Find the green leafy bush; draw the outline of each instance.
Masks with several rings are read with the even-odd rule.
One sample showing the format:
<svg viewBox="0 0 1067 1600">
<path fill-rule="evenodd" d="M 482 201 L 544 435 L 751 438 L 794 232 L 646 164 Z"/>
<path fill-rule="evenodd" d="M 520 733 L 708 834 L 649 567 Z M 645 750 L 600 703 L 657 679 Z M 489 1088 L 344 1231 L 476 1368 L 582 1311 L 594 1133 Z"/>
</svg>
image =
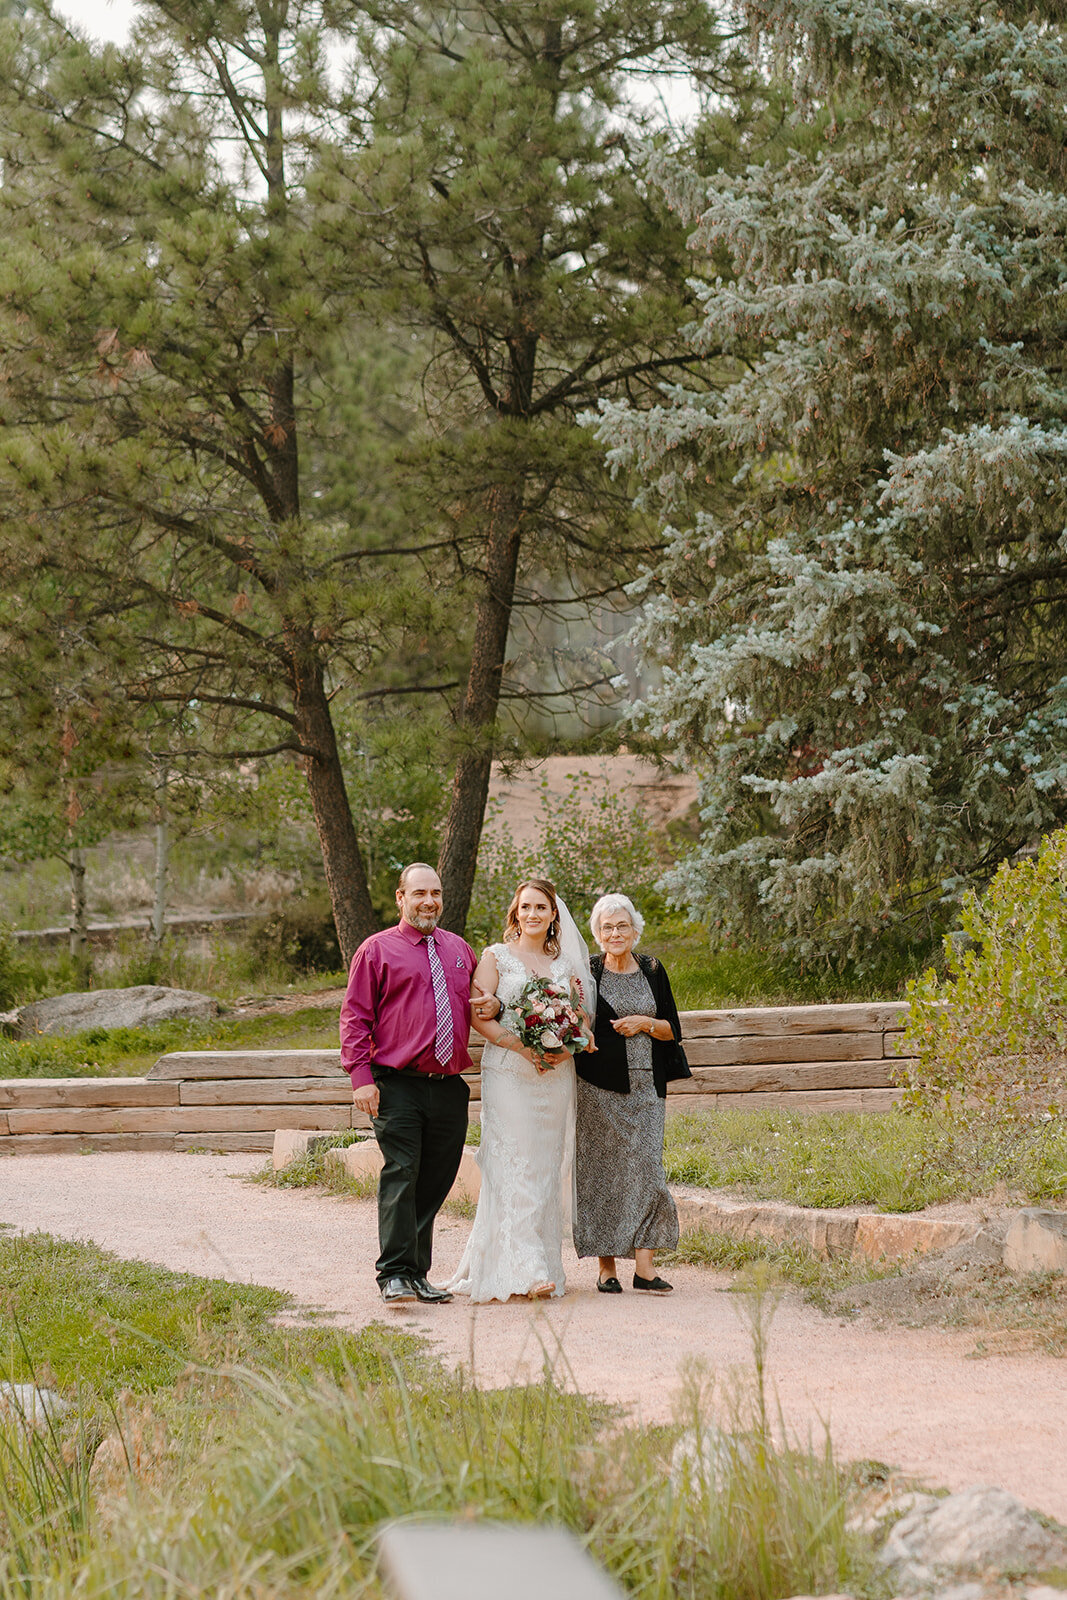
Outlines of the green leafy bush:
<svg viewBox="0 0 1067 1600">
<path fill-rule="evenodd" d="M 295 973 L 336 972 L 344 966 L 331 911 L 325 903 L 312 899 L 290 903 L 257 923 L 250 936 L 250 945 L 255 954 L 267 964 L 285 966 Z"/>
<path fill-rule="evenodd" d="M 505 827 L 500 803 L 487 816 L 466 936 L 475 944 L 499 939 L 516 884 L 527 876 L 546 876 L 555 883 L 580 927 L 595 900 L 608 890 L 629 894 L 646 914 L 663 906 L 653 887 L 665 864 L 666 836 L 654 829 L 643 811 L 605 785 L 597 793 L 591 773 L 578 773 L 563 792 L 552 791 L 547 779 L 541 779 L 539 801 L 540 815 L 536 836 L 528 846 L 517 843 Z"/>
<path fill-rule="evenodd" d="M 0 1010 L 10 1009 L 18 996 L 20 981 L 20 974 L 15 942 L 7 929 L 0 927 Z"/>
<path fill-rule="evenodd" d="M 900 1072 L 912 1105 L 940 1104 L 951 1117 L 998 1122 L 1056 1118 L 1067 1109 L 1067 829 L 1045 839 L 1036 858 L 1002 865 L 981 897 L 971 892 L 964 901 L 960 923 L 968 942 L 945 939 L 947 975 L 941 980 L 931 970 L 909 985 L 910 1010 L 902 1050 L 916 1059 Z"/>
</svg>

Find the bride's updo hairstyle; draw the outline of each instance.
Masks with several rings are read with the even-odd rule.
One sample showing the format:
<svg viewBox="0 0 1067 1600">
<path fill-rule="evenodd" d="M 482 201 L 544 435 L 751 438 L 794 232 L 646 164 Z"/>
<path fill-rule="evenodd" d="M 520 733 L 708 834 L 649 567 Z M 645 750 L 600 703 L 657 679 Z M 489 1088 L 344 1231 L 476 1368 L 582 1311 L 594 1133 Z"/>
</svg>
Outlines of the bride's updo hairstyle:
<svg viewBox="0 0 1067 1600">
<path fill-rule="evenodd" d="M 552 919 L 544 940 L 544 951 L 554 959 L 560 955 L 560 922 L 555 887 L 548 879 L 533 878 L 519 883 L 507 912 L 503 939 L 505 943 L 517 940 L 521 934 L 517 916 L 517 910 L 523 891 L 528 888 L 538 891 L 548 899 L 552 909 Z"/>
</svg>

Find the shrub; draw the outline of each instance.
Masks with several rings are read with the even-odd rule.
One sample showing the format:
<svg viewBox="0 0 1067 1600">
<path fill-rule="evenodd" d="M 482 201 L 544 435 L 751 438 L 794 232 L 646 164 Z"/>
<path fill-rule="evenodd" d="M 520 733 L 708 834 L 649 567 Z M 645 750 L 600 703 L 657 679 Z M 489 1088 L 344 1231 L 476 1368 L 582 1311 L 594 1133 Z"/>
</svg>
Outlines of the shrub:
<svg viewBox="0 0 1067 1600">
<path fill-rule="evenodd" d="M 646 914 L 663 906 L 653 887 L 665 863 L 666 836 L 654 829 L 643 810 L 604 785 L 599 793 L 593 791 L 591 775 L 580 772 L 563 792 L 553 792 L 546 777 L 540 784 L 540 817 L 536 836 L 528 846 L 517 842 L 505 829 L 499 804 L 487 816 L 466 934 L 473 944 L 500 939 L 507 909 L 517 883 L 527 876 L 546 876 L 556 885 L 580 927 L 594 900 L 611 889 L 629 894 Z"/>
<path fill-rule="evenodd" d="M 1001 866 L 984 895 L 969 894 L 962 905 L 961 926 L 969 942 L 945 939 L 946 977 L 940 980 L 931 970 L 909 985 L 910 1010 L 902 1048 L 917 1059 L 900 1073 L 913 1105 L 941 1104 L 951 1118 L 966 1110 L 968 1120 L 1026 1122 L 1067 1112 L 1067 1081 L 1064 1070 L 1067 1045 L 1067 829 L 1045 839 L 1036 858 Z"/>
<path fill-rule="evenodd" d="M 21 978 L 21 974 L 14 940 L 7 929 L 0 927 L 0 1010 L 10 1009 L 18 997 Z"/>
<path fill-rule="evenodd" d="M 293 902 L 267 916 L 255 925 L 250 936 L 251 947 L 258 958 L 269 964 L 280 964 L 301 975 L 313 972 L 338 971 L 343 964 L 332 913 L 325 904 L 317 900 Z"/>
</svg>

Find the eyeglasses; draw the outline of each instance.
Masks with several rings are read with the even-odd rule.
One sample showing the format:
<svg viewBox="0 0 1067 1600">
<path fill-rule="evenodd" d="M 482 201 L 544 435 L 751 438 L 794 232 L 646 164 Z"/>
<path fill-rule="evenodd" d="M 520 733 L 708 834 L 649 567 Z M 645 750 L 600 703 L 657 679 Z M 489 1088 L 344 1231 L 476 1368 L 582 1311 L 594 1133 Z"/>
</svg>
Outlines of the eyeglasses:
<svg viewBox="0 0 1067 1600">
<path fill-rule="evenodd" d="M 600 931 L 602 936 L 609 936 L 614 934 L 632 932 L 633 930 L 633 924 L 629 921 L 624 923 L 614 924 L 601 924 Z"/>
</svg>

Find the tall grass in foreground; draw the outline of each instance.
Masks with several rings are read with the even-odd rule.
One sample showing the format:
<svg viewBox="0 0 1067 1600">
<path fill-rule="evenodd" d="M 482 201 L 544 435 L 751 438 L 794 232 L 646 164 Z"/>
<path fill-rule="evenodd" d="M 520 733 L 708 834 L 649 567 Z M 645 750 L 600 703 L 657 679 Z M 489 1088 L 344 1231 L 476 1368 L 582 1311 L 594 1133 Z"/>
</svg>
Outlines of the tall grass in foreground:
<svg viewBox="0 0 1067 1600">
<path fill-rule="evenodd" d="M 485 1393 L 463 1377 L 395 1364 L 375 1376 L 352 1366 L 338 1382 L 243 1370 L 211 1375 L 206 1393 L 231 1395 L 228 1404 L 194 1429 L 203 1446 L 184 1464 L 176 1451 L 94 1491 L 86 1518 L 77 1492 L 43 1494 L 38 1504 L 6 1500 L 0 1594 L 42 1600 L 63 1597 L 224 1595 L 229 1598 L 379 1596 L 374 1541 L 383 1522 L 409 1517 L 558 1523 L 573 1529 L 628 1592 L 647 1600 L 773 1600 L 796 1593 L 878 1594 L 869 1547 L 845 1526 L 850 1483 L 835 1467 L 829 1447 L 790 1450 L 772 1442 L 764 1390 L 721 1411 L 714 1437 L 730 1441 L 709 1474 L 671 1461 L 678 1429 L 641 1430 L 618 1425 L 602 1408 L 560 1387 L 549 1372 L 541 1384 Z M 9 1480 L 49 1446 L 38 1437 L 11 1436 L 0 1470 Z M 690 1421 L 697 1430 L 711 1428 L 694 1387 Z M 193 1384 L 185 1406 L 203 1408 L 205 1391 Z M 168 1425 L 181 1432 L 180 1413 Z"/>
</svg>

